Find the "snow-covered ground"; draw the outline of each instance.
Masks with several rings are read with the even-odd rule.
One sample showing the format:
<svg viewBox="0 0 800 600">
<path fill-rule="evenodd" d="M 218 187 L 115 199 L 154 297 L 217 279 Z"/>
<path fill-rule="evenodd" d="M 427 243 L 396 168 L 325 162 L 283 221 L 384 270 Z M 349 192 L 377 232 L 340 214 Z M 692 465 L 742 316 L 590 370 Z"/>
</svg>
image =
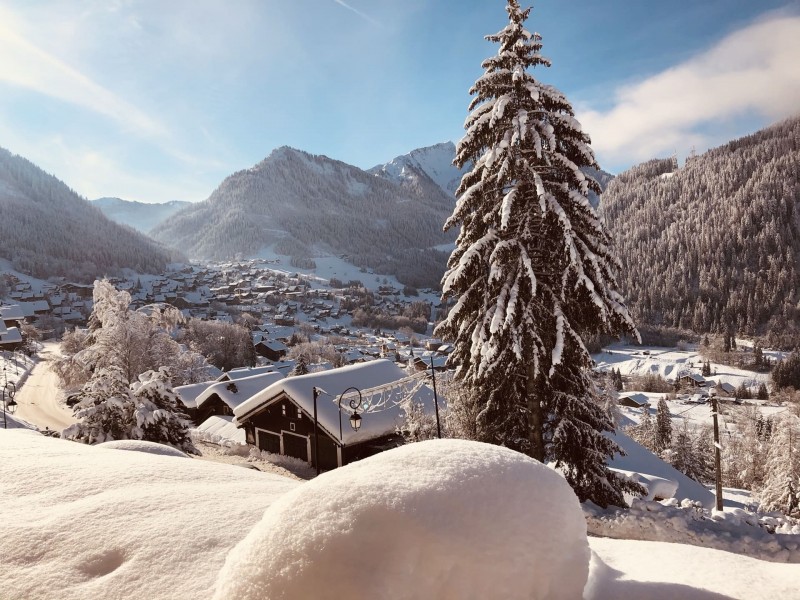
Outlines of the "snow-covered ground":
<svg viewBox="0 0 800 600">
<path fill-rule="evenodd" d="M 700 374 L 703 361 L 697 349 L 682 350 L 667 348 L 613 344 L 602 352 L 592 356 L 599 371 L 619 370 L 623 376 L 657 374 L 670 381 L 684 373 Z M 765 418 L 774 416 L 786 411 L 786 407 L 769 401 L 747 400 L 744 405 L 721 404 L 720 428 L 722 437 L 734 434 L 738 427 L 737 423 L 743 418 L 748 408 L 755 406 Z M 692 428 L 712 424 L 712 412 L 710 403 L 699 404 L 690 402 L 690 394 L 683 394 L 676 400 L 667 400 L 674 428 L 682 426 L 685 420 Z M 769 374 L 759 373 L 711 362 L 712 375 L 706 378 L 716 383 L 723 382 L 737 387 L 743 383 L 751 388 L 763 382 L 769 385 L 771 378 Z M 650 404 L 650 411 L 654 416 L 657 403 L 668 394 L 627 389 L 619 395 L 642 394 L 647 397 Z M 625 421 L 629 423 L 638 423 L 641 416 L 641 409 L 620 407 Z M 776 357 L 781 353 L 765 351 L 765 355 Z M 738 344 L 745 345 L 744 340 L 737 340 Z"/>
<path fill-rule="evenodd" d="M 598 371 L 607 371 L 613 368 L 619 370 L 623 376 L 657 374 L 670 381 L 683 374 L 700 374 L 704 362 L 697 347 L 690 347 L 685 350 L 648 346 L 628 345 L 619 343 L 610 345 L 602 352 L 592 356 Z M 729 383 L 736 387 L 743 383 L 749 386 L 771 382 L 770 374 L 759 373 L 712 362 L 711 367 L 712 376 L 706 377 L 718 383 Z M 765 355 L 775 358 L 782 357 L 782 353 L 765 351 Z"/>
<path fill-rule="evenodd" d="M 796 599 L 799 566 L 773 563 L 726 552 L 678 544 L 587 537 L 579 504 L 559 475 L 525 457 L 502 448 L 454 440 L 424 442 L 389 451 L 302 483 L 277 475 L 199 460 L 93 447 L 18 430 L 0 433 L 0 569 L 3 573 L 2 598 L 247 598 L 269 589 L 271 597 L 490 598 L 582 598 L 586 600 L 760 598 Z"/>
</svg>

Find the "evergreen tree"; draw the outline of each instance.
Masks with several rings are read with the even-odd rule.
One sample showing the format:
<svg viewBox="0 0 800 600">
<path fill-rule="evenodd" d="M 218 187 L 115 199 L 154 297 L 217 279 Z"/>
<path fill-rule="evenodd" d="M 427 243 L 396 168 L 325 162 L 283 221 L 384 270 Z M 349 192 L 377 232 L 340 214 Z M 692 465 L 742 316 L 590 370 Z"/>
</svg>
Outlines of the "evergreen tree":
<svg viewBox="0 0 800 600">
<path fill-rule="evenodd" d="M 701 481 L 704 469 L 703 465 L 704 461 L 698 459 L 695 441 L 685 420 L 683 425 L 677 432 L 674 437 L 672 445 L 669 452 L 665 454 L 671 465 L 678 470 L 695 480 Z"/>
<path fill-rule="evenodd" d="M 167 370 L 149 371 L 139 376 L 130 386 L 121 367 L 109 366 L 98 369 L 84 386 L 79 394 L 80 399 L 73 409 L 79 421 L 65 430 L 61 436 L 91 444 L 115 440 L 144 440 L 171 445 L 186 452 L 197 453 L 189 438 L 188 430 L 191 424 L 181 410 L 176 394 L 172 391 Z"/>
<path fill-rule="evenodd" d="M 287 376 L 290 377 L 308 374 L 309 372 L 306 358 L 304 354 L 300 354 L 297 358 L 294 366 Z"/>
<path fill-rule="evenodd" d="M 669 409 L 665 399 L 663 397 L 658 403 L 657 408 L 655 432 L 655 445 L 656 451 L 660 453 L 671 445 L 672 437 L 672 426 Z"/>
<path fill-rule="evenodd" d="M 483 61 L 484 74 L 474 83 L 465 137 L 457 144 L 456 166 L 473 165 L 457 189 L 458 202 L 445 228 L 462 227 L 443 280 L 443 296 L 456 296 L 456 303 L 435 333 L 455 342 L 451 360 L 457 365 L 456 377 L 472 386 L 484 404 L 477 418 L 481 439 L 515 448 L 538 459 L 555 461 L 581 500 L 590 499 L 601 505 L 624 503 L 622 491 L 633 487 L 608 469 L 605 462 L 619 449 L 603 432 L 614 429 L 609 416 L 592 398 L 595 388 L 588 371 L 591 360 L 582 340 L 599 333 L 638 335 L 617 288 L 614 271 L 619 265 L 609 250 L 610 238 L 587 198 L 590 191 L 601 192 L 598 184 L 579 169 L 596 165 L 587 135 L 581 131 L 569 102 L 558 90 L 535 79 L 528 69 L 551 65 L 541 54 L 541 37 L 523 28 L 531 9 L 522 10 L 517 0 L 508 0 L 509 25 L 487 39 L 500 45 L 497 55 Z"/>
<path fill-rule="evenodd" d="M 757 400 L 769 400 L 769 394 L 765 383 L 763 381 L 759 386 L 757 394 Z"/>
<path fill-rule="evenodd" d="M 779 510 L 787 514 L 792 514 L 798 512 L 798 493 L 800 493 L 800 424 L 797 416 L 787 413 L 775 422 L 766 462 L 764 482 L 758 494 L 761 501 L 761 508 L 765 510 Z"/>
<path fill-rule="evenodd" d="M 711 372 L 711 368 L 710 361 L 705 361 L 703 365 L 701 373 L 704 377 L 710 377 L 712 373 Z"/>
<path fill-rule="evenodd" d="M 650 409 L 649 405 L 645 405 L 642 410 L 642 415 L 639 423 L 629 428 L 628 433 L 631 438 L 638 443 L 652 452 L 657 452 L 656 445 L 656 428 L 650 413 Z"/>
<path fill-rule="evenodd" d="M 614 377 L 615 389 L 618 391 L 622 391 L 624 386 L 623 380 L 622 377 L 621 372 L 617 369 Z"/>
</svg>

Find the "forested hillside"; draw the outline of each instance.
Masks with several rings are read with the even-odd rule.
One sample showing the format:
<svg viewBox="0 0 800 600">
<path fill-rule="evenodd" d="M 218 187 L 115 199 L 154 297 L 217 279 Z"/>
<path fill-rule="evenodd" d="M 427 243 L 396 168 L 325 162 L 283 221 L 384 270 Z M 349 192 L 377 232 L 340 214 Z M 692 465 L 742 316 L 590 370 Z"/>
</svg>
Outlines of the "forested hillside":
<svg viewBox="0 0 800 600">
<path fill-rule="evenodd" d="M 627 300 L 640 322 L 690 329 L 700 332 L 715 331 L 769 336 L 771 342 L 792 345 L 800 339 L 798 296 L 800 289 L 798 262 L 800 253 L 800 120 L 796 117 L 688 160 L 683 168 L 676 169 L 675 160 L 654 160 L 638 166 L 613 179 L 603 197 L 601 207 L 614 238 L 623 266 L 619 279 Z"/>
<path fill-rule="evenodd" d="M 29 161 L 0 148 L 0 257 L 10 261 L 15 269 L 42 278 L 56 275 L 78 280 L 92 281 L 97 276 L 115 274 L 120 268 L 131 268 L 141 272 L 160 272 L 175 254 L 141 234 L 111 221 L 101 212 L 55 177 L 46 173 Z"/>
<path fill-rule="evenodd" d="M 298 266 L 310 265 L 317 252 L 331 252 L 347 256 L 354 264 L 397 276 L 404 283 L 419 286 L 438 286 L 448 254 L 432 250 L 434 246 L 453 241 L 455 235 L 442 233 L 443 223 L 452 210 L 454 200 L 428 179 L 417 185 L 402 186 L 341 162 L 285 147 L 277 150 L 256 166 L 229 176 L 206 201 L 189 206 L 161 223 L 152 233 L 157 239 L 182 249 L 193 257 L 218 259 L 253 254 L 271 243 L 279 253 L 290 255 Z"/>
</svg>

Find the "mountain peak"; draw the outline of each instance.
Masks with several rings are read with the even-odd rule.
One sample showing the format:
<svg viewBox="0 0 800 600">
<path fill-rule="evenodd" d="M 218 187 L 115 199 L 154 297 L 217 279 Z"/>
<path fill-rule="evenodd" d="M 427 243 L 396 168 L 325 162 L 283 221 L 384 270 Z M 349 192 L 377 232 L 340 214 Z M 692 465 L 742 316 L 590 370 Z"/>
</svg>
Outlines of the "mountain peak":
<svg viewBox="0 0 800 600">
<path fill-rule="evenodd" d="M 404 155 L 399 156 L 382 165 L 378 165 L 369 170 L 370 173 L 396 182 L 414 181 L 422 172 L 428 177 L 448 195 L 453 196 L 466 169 L 458 169 L 453 163 L 456 151 L 455 145 L 452 141 L 448 141 L 425 147 L 415 149 Z"/>
</svg>

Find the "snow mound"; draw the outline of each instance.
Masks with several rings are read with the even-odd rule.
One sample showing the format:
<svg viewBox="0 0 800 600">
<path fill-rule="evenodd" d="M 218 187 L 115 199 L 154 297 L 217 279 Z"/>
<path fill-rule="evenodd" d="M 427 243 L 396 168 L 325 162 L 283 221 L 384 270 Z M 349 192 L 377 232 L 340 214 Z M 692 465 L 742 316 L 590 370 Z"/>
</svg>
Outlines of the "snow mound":
<svg viewBox="0 0 800 600">
<path fill-rule="evenodd" d="M 584 518 L 576 496 L 558 473 L 528 457 L 505 448 L 460 440 L 431 440 L 394 449 L 324 474 L 290 491 L 268 508 L 262 521 L 230 552 L 217 580 L 216 599 L 297 598 L 547 598 L 552 600 L 581 598 L 588 576 L 590 555 Z"/>
<path fill-rule="evenodd" d="M 713 494 L 703 486 L 682 473 L 633 440 L 623 432 L 617 431 L 612 438 L 620 447 L 626 455 L 616 454 L 608 465 L 616 470 L 634 472 L 641 475 L 650 476 L 673 482 L 677 485 L 671 496 L 680 501 L 688 499 L 701 502 L 705 508 L 712 508 L 716 502 Z M 666 487 L 659 490 L 661 494 L 666 493 Z"/>
<path fill-rule="evenodd" d="M 139 440 L 115 440 L 95 445 L 96 447 L 106 449 L 112 449 L 143 452 L 158 455 L 178 457 L 189 458 L 187 454 L 171 446 L 154 442 Z"/>
</svg>

